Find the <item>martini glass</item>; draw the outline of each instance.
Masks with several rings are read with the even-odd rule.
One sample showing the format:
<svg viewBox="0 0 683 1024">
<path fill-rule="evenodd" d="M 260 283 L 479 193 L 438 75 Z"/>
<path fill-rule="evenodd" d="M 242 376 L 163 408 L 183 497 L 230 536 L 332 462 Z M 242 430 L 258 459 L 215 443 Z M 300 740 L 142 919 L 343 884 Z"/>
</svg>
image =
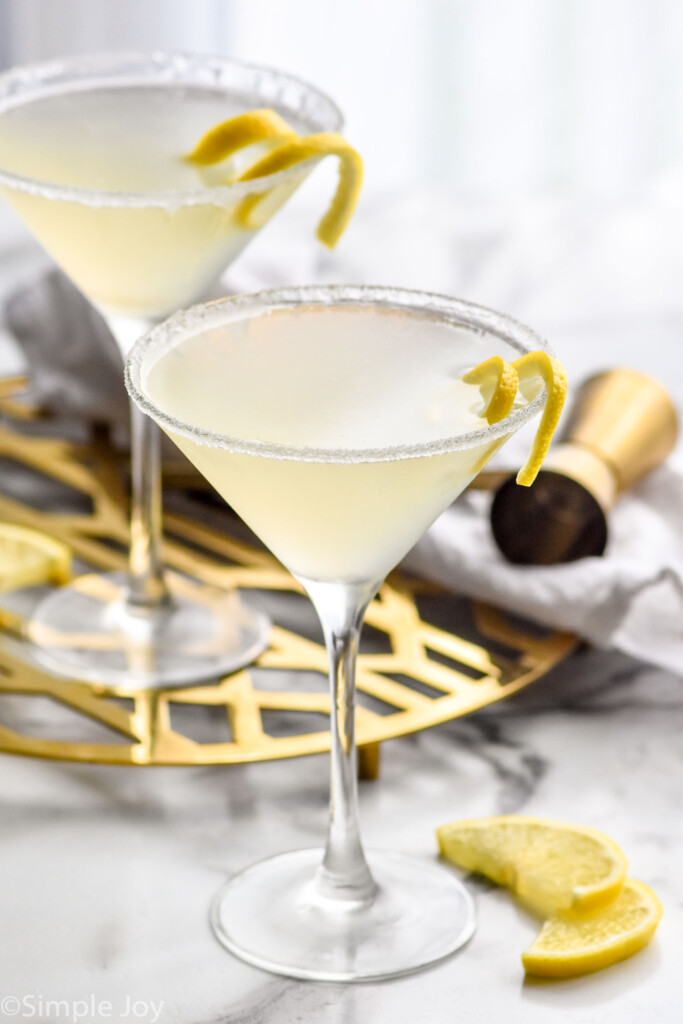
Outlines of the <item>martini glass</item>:
<svg viewBox="0 0 683 1024">
<path fill-rule="evenodd" d="M 67 275 L 105 317 L 124 359 L 134 341 L 156 322 L 181 307 L 199 299 L 310 172 L 315 159 L 260 180 L 221 186 L 229 170 L 233 178 L 262 151 L 253 146 L 234 157 L 231 165 L 199 171 L 181 159 L 210 127 L 249 108 L 272 107 L 300 134 L 339 130 L 343 119 L 335 105 L 316 89 L 284 73 L 212 57 L 154 53 L 87 57 L 16 69 L 0 76 L 0 191 Z M 248 664 L 267 643 L 268 619 L 241 603 L 236 594 L 223 595 L 164 574 L 161 561 L 161 491 L 159 433 L 155 425 L 131 405 L 132 496 L 128 573 L 82 577 L 48 597 L 35 612 L 28 631 L 40 659 L 55 671 L 118 688 L 154 688 L 199 682 Z M 241 200 L 260 193 L 259 214 L 245 225 L 239 215 Z"/>
<path fill-rule="evenodd" d="M 326 848 L 284 854 L 254 865 L 227 882 L 214 901 L 211 919 L 218 940 L 246 961 L 285 976 L 335 981 L 383 978 L 413 971 L 454 951 L 471 937 L 475 924 L 473 904 L 465 888 L 444 868 L 393 852 L 363 851 L 358 824 L 354 711 L 354 669 L 364 611 L 386 575 L 510 435 L 545 405 L 545 391 L 528 396 L 502 422 L 487 426 L 480 389 L 460 380 L 468 369 L 494 354 L 509 359 L 546 346 L 531 330 L 502 315 L 455 299 L 398 289 L 336 286 L 286 289 L 232 298 L 177 314 L 137 343 L 127 363 L 127 385 L 133 400 L 163 428 L 305 587 L 321 620 L 330 661 L 331 753 L 331 812 Z"/>
</svg>

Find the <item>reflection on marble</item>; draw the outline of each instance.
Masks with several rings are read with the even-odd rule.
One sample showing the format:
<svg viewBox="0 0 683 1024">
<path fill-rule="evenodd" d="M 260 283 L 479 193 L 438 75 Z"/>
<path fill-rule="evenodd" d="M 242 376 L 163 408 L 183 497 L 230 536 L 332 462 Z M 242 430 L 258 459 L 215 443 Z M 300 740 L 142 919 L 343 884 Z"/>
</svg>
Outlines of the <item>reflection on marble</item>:
<svg viewBox="0 0 683 1024">
<path fill-rule="evenodd" d="M 384 746 L 381 779 L 361 785 L 361 807 L 366 844 L 406 851 L 431 860 L 435 857 L 434 827 L 453 818 L 521 811 L 597 826 L 618 840 L 629 857 L 633 875 L 655 886 L 666 912 L 654 944 L 633 959 L 596 975 L 561 983 L 525 982 L 519 957 L 538 926 L 502 892 L 470 878 L 478 903 L 479 929 L 466 949 L 434 968 L 397 981 L 348 987 L 287 981 L 246 966 L 221 949 L 208 930 L 207 911 L 211 897 L 226 876 L 258 858 L 322 841 L 328 811 L 325 757 L 266 764 L 195 769 L 142 769 L 50 763 L 4 756 L 1 800 L 0 894 L 4 925 L 0 935 L 0 996 L 27 1000 L 22 1014 L 44 1002 L 41 1020 L 63 1024 L 89 999 L 95 1007 L 86 1020 L 153 1020 L 161 1001 L 163 1024 L 296 1024 L 340 1024 L 506 1020 L 542 1024 L 561 1016 L 579 1024 L 638 1024 L 655 1018 L 662 1024 L 679 1020 L 680 878 L 681 800 L 680 739 L 683 723 L 683 688 L 678 678 L 619 655 L 584 651 L 573 656 L 551 675 L 515 697 L 472 716 Z"/>
</svg>

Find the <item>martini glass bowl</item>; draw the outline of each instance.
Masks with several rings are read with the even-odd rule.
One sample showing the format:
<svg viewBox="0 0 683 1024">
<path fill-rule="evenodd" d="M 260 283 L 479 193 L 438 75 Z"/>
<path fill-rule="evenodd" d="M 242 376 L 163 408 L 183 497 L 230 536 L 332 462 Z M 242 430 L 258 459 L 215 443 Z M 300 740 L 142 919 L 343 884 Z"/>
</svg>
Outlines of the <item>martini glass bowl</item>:
<svg viewBox="0 0 683 1024">
<path fill-rule="evenodd" d="M 218 940 L 246 962 L 291 977 L 343 982 L 386 978 L 416 970 L 453 952 L 468 940 L 476 926 L 472 900 L 463 885 L 443 867 L 394 852 L 363 849 L 358 822 L 355 723 L 355 663 L 364 612 L 389 571 L 510 435 L 544 407 L 546 393 L 540 386 L 499 423 L 486 425 L 479 390 L 461 382 L 463 372 L 494 353 L 509 359 L 547 346 L 534 332 L 507 317 L 475 305 L 422 292 L 361 286 L 298 287 L 232 298 L 177 314 L 137 343 L 128 359 L 126 380 L 132 399 L 160 424 L 306 588 L 321 621 L 330 664 L 331 795 L 327 847 L 288 853 L 258 863 L 229 880 L 215 898 L 210 917 Z M 211 398 L 210 378 L 216 379 L 217 367 L 234 382 L 233 401 L 222 403 Z M 453 421 L 463 424 L 454 434 L 447 429 Z M 432 380 L 437 358 L 443 374 Z"/>
<path fill-rule="evenodd" d="M 273 107 L 300 134 L 340 130 L 343 118 L 334 103 L 313 87 L 285 73 L 224 59 L 175 53 L 123 54 L 82 57 L 15 69 L 0 76 L 0 192 L 76 286 L 105 317 L 124 359 L 137 338 L 167 315 L 200 298 L 312 170 L 314 159 L 265 178 L 221 185 L 221 168 L 194 170 L 181 160 L 212 125 L 247 109 Z M 131 404 L 131 508 L 129 564 L 127 573 L 81 577 L 40 603 L 27 627 L 37 657 L 54 671 L 122 690 L 188 685 L 224 674 L 252 661 L 267 643 L 269 624 L 265 616 L 242 603 L 237 594 L 226 596 L 169 579 L 162 569 L 160 439 L 156 425 Z M 164 142 L 178 157 L 168 162 L 169 180 L 134 181 L 135 161 L 125 146 L 133 128 L 139 135 L 165 131 Z M 111 122 L 106 161 L 100 158 L 89 136 L 96 137 L 107 117 Z M 241 203 L 259 194 L 258 216 L 240 217 Z M 121 113 L 110 113 L 118 101 Z"/>
</svg>

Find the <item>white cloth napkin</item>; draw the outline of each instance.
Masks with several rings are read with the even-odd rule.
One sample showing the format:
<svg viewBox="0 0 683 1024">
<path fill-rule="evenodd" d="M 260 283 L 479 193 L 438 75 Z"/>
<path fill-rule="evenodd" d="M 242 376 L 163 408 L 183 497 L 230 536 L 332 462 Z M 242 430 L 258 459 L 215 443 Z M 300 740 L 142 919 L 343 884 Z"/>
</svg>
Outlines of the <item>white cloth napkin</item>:
<svg viewBox="0 0 683 1024">
<path fill-rule="evenodd" d="M 549 626 L 575 633 L 601 647 L 613 647 L 683 675 L 683 475 L 668 467 L 661 467 L 631 493 L 622 496 L 610 515 L 610 537 L 605 555 L 551 567 L 521 567 L 508 564 L 494 545 L 488 518 L 490 496 L 480 492 L 466 492 L 427 532 L 403 563 L 407 569 L 477 598 L 489 601 Z"/>
<path fill-rule="evenodd" d="M 20 346 L 26 359 L 31 402 L 57 417 L 110 424 L 118 432 L 127 432 L 127 403 L 123 379 L 123 360 L 103 319 L 61 272 L 56 270 L 42 271 L 32 274 L 11 293 L 4 307 L 5 324 Z"/>
</svg>

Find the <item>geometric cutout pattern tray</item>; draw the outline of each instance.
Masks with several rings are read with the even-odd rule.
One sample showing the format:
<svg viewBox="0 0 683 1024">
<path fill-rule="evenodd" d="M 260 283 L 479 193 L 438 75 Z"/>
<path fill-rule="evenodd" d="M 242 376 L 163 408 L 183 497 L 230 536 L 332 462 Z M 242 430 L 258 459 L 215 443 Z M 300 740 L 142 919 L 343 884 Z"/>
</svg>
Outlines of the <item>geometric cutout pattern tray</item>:
<svg viewBox="0 0 683 1024">
<path fill-rule="evenodd" d="M 54 676 L 31 661 L 28 645 L 22 639 L 23 615 L 5 601 L 0 608 L 0 752 L 73 761 L 136 765 L 195 765 L 239 763 L 320 753 L 330 749 L 327 657 L 316 618 L 299 585 L 185 465 L 171 464 L 165 469 L 164 560 L 180 585 L 229 600 L 237 589 L 268 613 L 273 623 L 269 645 L 252 666 L 205 685 L 155 692 L 125 692 Z M 371 778 L 378 773 L 380 743 L 466 714 L 510 695 L 543 676 L 578 645 L 576 636 L 539 629 L 487 604 L 457 597 L 439 587 L 395 571 L 367 610 L 358 664 L 356 727 L 361 774 Z M 128 535 L 126 457 L 117 452 L 104 434 L 85 443 L 54 435 L 54 429 L 19 400 L 22 380 L 0 381 L 0 519 L 32 526 L 66 542 L 85 569 L 125 570 Z M 44 496 L 39 502 L 26 497 L 37 484 Z"/>
</svg>

